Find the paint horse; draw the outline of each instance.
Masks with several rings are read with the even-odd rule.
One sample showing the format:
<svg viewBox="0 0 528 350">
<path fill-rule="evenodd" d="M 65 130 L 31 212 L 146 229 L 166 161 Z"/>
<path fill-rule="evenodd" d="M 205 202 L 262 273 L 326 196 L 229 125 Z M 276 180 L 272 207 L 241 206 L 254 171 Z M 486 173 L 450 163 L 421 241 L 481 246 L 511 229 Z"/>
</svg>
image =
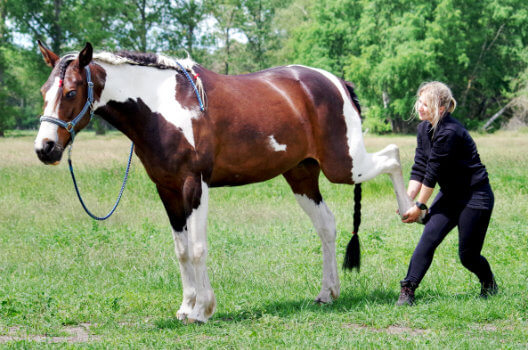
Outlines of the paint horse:
<svg viewBox="0 0 528 350">
<path fill-rule="evenodd" d="M 188 59 L 177 61 L 161 55 L 124 52 L 94 54 L 89 42 L 80 53 L 61 58 L 38 42 L 45 61 L 53 70 L 41 90 L 44 100 L 44 118 L 35 141 L 35 150 L 41 161 L 47 164 L 58 164 L 64 149 L 73 139 L 68 129 L 78 132 L 89 123 L 89 112 L 75 126 L 67 123 L 82 112 L 88 96 L 90 75 L 93 86 L 94 101 L 92 107 L 96 113 L 136 143 L 135 151 L 157 189 L 169 217 L 181 272 L 183 299 L 176 318 L 188 322 L 206 322 L 215 310 L 216 302 L 206 268 L 207 248 L 206 231 L 209 191 L 210 187 L 242 185 L 264 181 L 282 174 L 290 186 L 299 204 L 309 216 L 322 242 L 323 261 L 322 286 L 316 302 L 327 303 L 338 297 L 340 292 L 335 248 L 336 228 L 334 217 L 322 198 L 318 185 L 320 170 L 333 183 L 358 184 L 383 173 L 390 174 L 396 194 L 400 213 L 405 213 L 412 203 L 405 190 L 397 146 L 391 145 L 374 154 L 367 153 L 363 142 L 359 104 L 351 85 L 323 70 L 296 65 L 268 69 L 257 73 L 235 76 L 220 75 L 208 70 Z M 191 81 L 196 84 L 206 107 L 201 109 Z"/>
</svg>

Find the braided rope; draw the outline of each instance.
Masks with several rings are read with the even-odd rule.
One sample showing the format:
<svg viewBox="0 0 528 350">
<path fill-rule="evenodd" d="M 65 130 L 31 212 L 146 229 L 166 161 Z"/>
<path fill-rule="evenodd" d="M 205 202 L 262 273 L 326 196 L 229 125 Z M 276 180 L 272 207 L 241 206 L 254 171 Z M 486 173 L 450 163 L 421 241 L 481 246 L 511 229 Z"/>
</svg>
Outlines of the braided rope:
<svg viewBox="0 0 528 350">
<path fill-rule="evenodd" d="M 74 173 L 72 164 L 71 157 L 72 144 L 70 145 L 68 158 L 68 162 L 70 171 L 75 189 L 79 200 L 83 208 L 88 215 L 94 219 L 100 221 L 108 219 L 115 211 L 120 201 L 125 188 L 129 173 L 132 157 L 134 147 L 134 143 L 132 142 L 128 159 L 128 161 L 124 176 L 122 185 L 119 193 L 115 203 L 111 210 L 104 216 L 100 217 L 93 214 L 87 207 L 84 202 L 80 193 Z"/>
</svg>

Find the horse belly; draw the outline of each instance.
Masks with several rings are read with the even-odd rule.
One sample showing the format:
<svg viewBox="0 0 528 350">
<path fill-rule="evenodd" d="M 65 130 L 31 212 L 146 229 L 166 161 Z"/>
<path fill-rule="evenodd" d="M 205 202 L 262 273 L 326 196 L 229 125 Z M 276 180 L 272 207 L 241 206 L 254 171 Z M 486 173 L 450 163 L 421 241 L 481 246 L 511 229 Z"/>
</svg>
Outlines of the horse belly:
<svg viewBox="0 0 528 350">
<path fill-rule="evenodd" d="M 252 140 L 240 141 L 230 145 L 223 144 L 222 149 L 215 158 L 211 181 L 211 186 L 233 186 L 265 181 L 284 173 L 295 166 L 304 159 L 310 156 L 305 141 L 291 139 L 287 141 L 283 138 L 272 135 L 260 135 Z"/>
</svg>

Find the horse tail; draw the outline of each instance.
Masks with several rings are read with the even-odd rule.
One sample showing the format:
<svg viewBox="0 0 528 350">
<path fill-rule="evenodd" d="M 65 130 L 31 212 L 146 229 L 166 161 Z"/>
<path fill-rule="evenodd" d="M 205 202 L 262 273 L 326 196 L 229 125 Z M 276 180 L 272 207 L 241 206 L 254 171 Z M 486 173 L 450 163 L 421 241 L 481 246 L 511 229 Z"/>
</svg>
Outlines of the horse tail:
<svg viewBox="0 0 528 350">
<path fill-rule="evenodd" d="M 350 95 L 350 97 L 359 114 L 362 119 L 361 108 L 358 97 L 355 92 L 354 90 L 355 88 L 354 84 L 352 82 L 344 81 L 344 83 Z"/>
<path fill-rule="evenodd" d="M 355 268 L 359 271 L 360 267 L 360 247 L 358 235 L 358 232 L 361 221 L 361 198 L 362 194 L 361 183 L 356 183 L 354 190 L 354 212 L 353 225 L 354 229 L 349 243 L 348 243 L 343 264 L 343 269 L 347 270 L 351 270 Z"/>
</svg>

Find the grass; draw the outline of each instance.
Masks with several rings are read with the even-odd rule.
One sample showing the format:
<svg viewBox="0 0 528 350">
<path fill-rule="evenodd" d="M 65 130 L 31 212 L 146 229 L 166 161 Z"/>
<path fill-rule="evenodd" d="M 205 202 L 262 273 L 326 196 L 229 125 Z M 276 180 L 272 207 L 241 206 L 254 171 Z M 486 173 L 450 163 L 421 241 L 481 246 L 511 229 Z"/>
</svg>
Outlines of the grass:
<svg viewBox="0 0 528 350">
<path fill-rule="evenodd" d="M 475 137 L 481 156 L 488 169 L 496 198 L 496 204 L 483 252 L 492 265 L 500 287 L 500 294 L 488 300 L 478 299 L 478 280 L 462 267 L 457 256 L 457 233 L 452 232 L 437 251 L 432 265 L 417 293 L 417 305 L 412 308 L 399 308 L 394 306 L 411 254 L 421 234 L 421 226 L 401 224 L 395 214 L 396 203 L 388 176 L 383 176 L 363 185 L 363 222 L 359 233 L 362 246 L 362 268 L 360 273 L 341 273 L 341 297 L 331 305 L 320 306 L 311 302 L 319 292 L 322 263 L 319 239 L 282 178 L 249 186 L 211 190 L 208 236 L 210 252 L 208 267 L 218 304 L 217 312 L 206 325 L 183 325 L 174 317 L 181 301 L 181 284 L 168 221 L 154 187 L 136 157 L 133 161 L 130 179 L 122 203 L 113 217 L 104 223 L 93 221 L 85 215 L 76 198 L 65 162 L 58 167 L 42 166 L 32 149 L 33 135 L 22 134 L 0 140 L 0 347 L 20 348 L 66 347 L 71 348 L 444 348 L 466 349 L 528 348 L 528 171 L 528 139 L 525 133 L 500 133 Z M 103 215 L 112 205 L 119 188 L 128 150 L 128 140 L 115 133 L 101 138 L 85 132 L 76 139 L 73 157 L 80 187 L 90 208 Z M 332 184 L 321 178 L 322 194 L 335 215 L 338 226 L 338 259 L 340 262 L 352 227 L 353 187 Z M 401 146 L 404 174 L 409 174 L 416 139 L 407 136 L 385 137 L 367 136 L 368 151 L 377 151 L 390 142 Z"/>
</svg>

